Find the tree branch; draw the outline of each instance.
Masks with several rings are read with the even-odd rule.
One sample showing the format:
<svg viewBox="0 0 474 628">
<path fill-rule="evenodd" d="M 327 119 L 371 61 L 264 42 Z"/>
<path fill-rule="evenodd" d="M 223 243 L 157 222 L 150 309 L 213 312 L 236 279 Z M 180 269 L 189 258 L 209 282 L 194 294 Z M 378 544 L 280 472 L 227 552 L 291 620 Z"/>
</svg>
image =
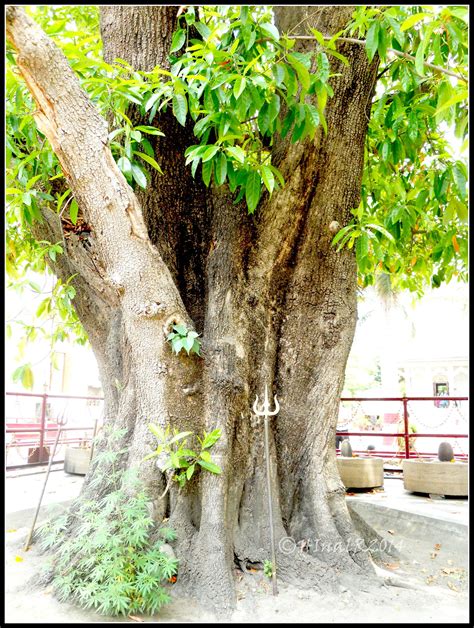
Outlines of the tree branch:
<svg viewBox="0 0 474 628">
<path fill-rule="evenodd" d="M 38 126 L 50 142 L 58 158 L 69 185 L 88 223 L 92 225 L 108 276 L 120 275 L 128 303 L 134 310 L 141 305 L 146 290 L 148 299 L 165 305 L 162 316 L 168 316 L 178 311 L 184 319 L 189 319 L 176 286 L 157 249 L 151 244 L 138 200 L 114 161 L 107 139 L 107 123 L 99 114 L 83 90 L 63 53 L 19 6 L 8 6 L 6 13 L 6 25 L 7 37 L 17 52 L 17 65 L 37 105 L 35 117 Z"/>
</svg>

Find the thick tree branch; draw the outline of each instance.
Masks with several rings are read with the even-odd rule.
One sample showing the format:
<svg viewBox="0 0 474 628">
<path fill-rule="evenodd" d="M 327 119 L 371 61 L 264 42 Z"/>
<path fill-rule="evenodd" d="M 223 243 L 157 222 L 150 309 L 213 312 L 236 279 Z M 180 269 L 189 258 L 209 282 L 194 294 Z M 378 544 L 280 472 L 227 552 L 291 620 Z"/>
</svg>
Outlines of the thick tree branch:
<svg viewBox="0 0 474 628">
<path fill-rule="evenodd" d="M 139 307 L 143 298 L 143 285 L 147 286 L 149 299 L 164 305 L 163 314 L 168 316 L 176 312 L 186 318 L 181 298 L 168 270 L 157 250 L 150 242 L 138 201 L 115 163 L 107 143 L 107 125 L 87 97 L 62 52 L 19 7 L 11 6 L 7 8 L 7 37 L 17 52 L 17 65 L 37 105 L 35 118 L 39 128 L 46 135 L 57 155 L 66 178 L 88 222 L 92 224 L 109 278 L 120 276 L 120 281 L 133 306 Z M 150 281 L 143 282 L 146 274 Z"/>
</svg>

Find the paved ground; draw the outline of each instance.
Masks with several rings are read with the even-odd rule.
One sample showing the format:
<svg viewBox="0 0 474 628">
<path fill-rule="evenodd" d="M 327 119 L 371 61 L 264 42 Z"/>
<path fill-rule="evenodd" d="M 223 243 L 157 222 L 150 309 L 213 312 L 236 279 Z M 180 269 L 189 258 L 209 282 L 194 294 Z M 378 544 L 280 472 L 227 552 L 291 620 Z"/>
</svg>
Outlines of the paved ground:
<svg viewBox="0 0 474 628">
<path fill-rule="evenodd" d="M 468 526 L 468 499 L 440 498 L 429 498 L 428 496 L 410 493 L 404 490 L 401 474 L 385 474 L 384 485 L 384 491 L 378 489 L 372 492 L 350 493 L 347 498 L 349 502 L 368 503 L 383 507 L 388 507 L 398 511 L 435 518 L 440 521 L 451 522 Z M 27 525 L 26 513 L 30 508 L 33 514 L 41 492 L 45 476 L 44 472 L 33 473 L 20 470 L 7 472 L 5 501 L 7 518 L 7 527 L 14 527 L 14 520 L 19 520 L 18 525 Z M 62 469 L 51 471 L 43 499 L 42 504 L 49 506 L 74 499 L 80 493 L 84 476 L 67 474 Z"/>
<path fill-rule="evenodd" d="M 231 622 L 248 623 L 387 623 L 468 623 L 467 571 L 468 567 L 468 499 L 435 499 L 405 492 L 400 476 L 385 478 L 384 490 L 351 494 L 347 497 L 350 507 L 355 510 L 386 539 L 390 540 L 401 552 L 401 557 L 381 566 L 385 574 L 416 585 L 410 589 L 393 586 L 377 588 L 359 580 L 342 593 L 335 596 L 322 596 L 313 591 L 282 584 L 278 598 L 271 597 L 268 583 L 258 573 L 246 583 L 239 583 L 239 601 Z M 27 554 L 22 549 L 44 482 L 45 472 L 32 474 L 17 471 L 8 473 L 6 483 L 6 619 L 8 623 L 91 623 L 115 621 L 58 601 L 51 593 L 51 589 L 25 591 L 25 584 L 41 567 L 43 560 L 35 545 Z M 61 509 L 79 494 L 84 477 L 67 474 L 61 469 L 51 473 L 45 493 L 39 521 L 51 515 L 53 510 Z M 178 596 L 157 617 L 143 617 L 142 621 L 155 623 L 224 621 L 212 616 L 195 602 Z M 131 622 L 127 617 L 118 622 Z"/>
<path fill-rule="evenodd" d="M 18 528 L 30 525 L 43 488 L 46 471 L 32 473 L 32 469 L 11 471 L 7 472 L 5 487 L 5 496 L 6 528 Z M 85 476 L 66 474 L 59 464 L 59 470 L 51 470 L 42 501 L 42 505 L 37 522 L 43 521 L 56 511 L 59 504 L 68 503 L 79 495 Z"/>
<path fill-rule="evenodd" d="M 468 498 L 438 497 L 412 493 L 405 490 L 403 486 L 402 473 L 396 474 L 385 474 L 383 492 L 378 489 L 372 492 L 363 492 L 350 494 L 347 498 L 349 502 L 365 502 L 387 507 L 396 510 L 428 517 L 433 517 L 437 520 L 456 523 L 468 526 Z"/>
</svg>

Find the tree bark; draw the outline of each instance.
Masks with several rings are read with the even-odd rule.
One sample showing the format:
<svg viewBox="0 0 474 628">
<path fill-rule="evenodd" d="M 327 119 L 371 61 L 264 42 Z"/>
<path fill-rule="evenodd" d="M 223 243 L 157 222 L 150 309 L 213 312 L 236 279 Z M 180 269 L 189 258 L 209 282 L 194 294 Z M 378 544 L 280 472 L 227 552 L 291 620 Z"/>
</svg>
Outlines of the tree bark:
<svg viewBox="0 0 474 628">
<path fill-rule="evenodd" d="M 337 572 L 370 573 L 370 564 L 346 506 L 344 488 L 337 472 L 334 442 L 340 394 L 356 321 L 356 269 L 353 251 L 335 252 L 330 223 L 346 224 L 359 200 L 366 132 L 378 61 L 368 64 L 364 48 L 346 43 L 338 48 L 349 59 L 349 66 L 334 63 L 333 96 L 326 109 L 328 131 L 302 143 L 275 142 L 274 157 L 285 178 L 286 186 L 271 197 L 265 194 L 254 216 L 248 216 L 243 205 L 235 205 L 227 188 L 206 187 L 184 165 L 184 149 L 194 142 L 191 127 L 181 128 L 169 112 L 154 121 L 165 134 L 155 145 L 164 176 L 153 173 L 149 187 L 135 196 L 115 164 L 107 144 L 107 128 L 79 86 L 64 57 L 18 7 L 7 8 L 7 35 L 18 52 L 18 65 L 38 106 L 37 122 L 58 155 L 68 183 L 92 232 L 87 250 L 71 238 L 54 270 L 65 277 L 78 272 L 76 306 L 99 362 L 110 424 L 127 428 L 125 466 L 139 466 L 154 499 L 154 516 L 159 523 L 166 515 L 178 533 L 179 581 L 193 594 L 223 610 L 235 604 L 234 566 L 270 560 L 262 425 L 252 413 L 252 403 L 267 384 L 280 401 L 281 411 L 271 422 L 271 460 L 276 528 L 278 577 L 326 589 L 337 587 Z M 100 13 L 105 59 L 123 58 L 140 71 L 166 65 L 178 7 L 174 6 L 103 6 Z M 149 421 L 197 432 L 220 428 L 223 435 L 211 451 L 223 474 L 202 473 L 181 490 L 174 486 L 165 499 L 159 500 L 165 481 L 152 463 L 141 464 L 152 443 L 146 427 Z M 341 30 L 351 15 L 350 7 L 276 7 L 274 16 L 283 33 L 293 28 L 294 35 L 308 22 L 329 35 Z M 203 358 L 174 356 L 164 336 L 173 321 L 183 321 L 203 335 Z M 46 210 L 42 233 L 62 234 L 61 221 Z M 289 536 L 307 549 L 287 553 L 284 538 Z M 96 470 L 93 464 L 81 498 L 97 495 L 90 485 Z M 341 546 L 343 551 L 322 550 L 316 539 Z"/>
</svg>

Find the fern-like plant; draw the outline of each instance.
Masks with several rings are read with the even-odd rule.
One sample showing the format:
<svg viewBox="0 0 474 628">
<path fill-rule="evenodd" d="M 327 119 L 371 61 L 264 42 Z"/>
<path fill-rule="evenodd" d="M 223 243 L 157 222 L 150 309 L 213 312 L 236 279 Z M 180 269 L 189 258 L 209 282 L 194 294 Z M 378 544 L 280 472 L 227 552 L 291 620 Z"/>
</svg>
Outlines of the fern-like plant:
<svg viewBox="0 0 474 628">
<path fill-rule="evenodd" d="M 101 499 L 84 503 L 77 514 L 67 514 L 44 527 L 41 532 L 41 544 L 44 549 L 56 550 L 52 563 L 54 571 L 53 588 L 60 601 L 71 601 L 86 609 L 91 608 L 104 615 L 113 616 L 134 613 L 154 614 L 171 599 L 165 587 L 177 571 L 178 561 L 162 551 L 163 544 L 176 536 L 171 529 L 162 527 L 157 530 L 149 512 L 149 498 L 134 471 L 116 472 L 117 487 Z M 67 534 L 71 517 L 78 517 L 80 522 L 73 535 Z"/>
</svg>

